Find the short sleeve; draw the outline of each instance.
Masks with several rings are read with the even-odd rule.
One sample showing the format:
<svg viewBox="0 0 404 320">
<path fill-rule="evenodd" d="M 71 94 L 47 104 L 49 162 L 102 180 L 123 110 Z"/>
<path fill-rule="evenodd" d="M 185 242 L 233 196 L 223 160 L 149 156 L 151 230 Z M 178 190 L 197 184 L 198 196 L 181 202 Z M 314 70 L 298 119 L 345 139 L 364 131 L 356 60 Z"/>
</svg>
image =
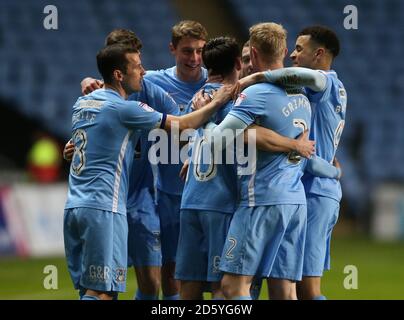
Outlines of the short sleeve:
<svg viewBox="0 0 404 320">
<path fill-rule="evenodd" d="M 321 102 L 329 99 L 331 92 L 333 83 L 332 78 L 330 74 L 324 71 L 320 70 L 317 71 L 327 76 L 326 77 L 326 85 L 324 90 L 319 92 L 316 92 L 312 90 L 308 89 L 307 90 L 307 95 L 310 102 Z"/>
<path fill-rule="evenodd" d="M 165 116 L 161 113 L 156 111 L 145 103 L 136 101 L 125 101 L 119 108 L 119 117 L 121 122 L 127 127 L 132 129 L 136 129 L 149 130 L 160 127 Z"/>
<path fill-rule="evenodd" d="M 268 90 L 262 90 L 258 88 L 253 88 L 256 86 L 251 86 L 243 91 L 236 100 L 232 109 L 229 113 L 230 114 L 238 118 L 248 125 L 254 123 L 260 117 L 264 114 L 264 110 L 268 96 Z"/>
</svg>

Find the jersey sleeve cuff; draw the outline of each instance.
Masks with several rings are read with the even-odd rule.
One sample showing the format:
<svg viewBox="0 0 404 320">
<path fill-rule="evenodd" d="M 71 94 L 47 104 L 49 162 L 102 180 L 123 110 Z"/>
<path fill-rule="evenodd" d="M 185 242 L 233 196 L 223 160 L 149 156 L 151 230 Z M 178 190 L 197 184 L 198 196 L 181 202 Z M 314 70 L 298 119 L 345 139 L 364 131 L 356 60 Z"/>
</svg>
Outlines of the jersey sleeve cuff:
<svg viewBox="0 0 404 320">
<path fill-rule="evenodd" d="M 163 113 L 162 116 L 160 124 L 160 128 L 164 129 L 165 127 L 166 120 L 167 118 L 167 114 Z"/>
</svg>

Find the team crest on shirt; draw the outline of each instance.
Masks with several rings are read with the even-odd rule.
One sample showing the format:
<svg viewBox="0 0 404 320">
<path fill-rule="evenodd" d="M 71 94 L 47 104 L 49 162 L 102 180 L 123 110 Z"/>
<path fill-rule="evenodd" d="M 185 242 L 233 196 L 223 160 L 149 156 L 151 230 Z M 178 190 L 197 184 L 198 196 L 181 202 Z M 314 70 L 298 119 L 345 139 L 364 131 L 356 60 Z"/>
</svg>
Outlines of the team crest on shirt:
<svg viewBox="0 0 404 320">
<path fill-rule="evenodd" d="M 118 282 L 125 282 L 126 276 L 126 268 L 116 268 L 115 271 L 115 280 Z"/>
<path fill-rule="evenodd" d="M 145 103 L 141 102 L 139 102 L 139 106 L 143 109 L 148 112 L 153 112 L 154 110 L 153 108 L 149 106 Z"/>
<path fill-rule="evenodd" d="M 242 102 L 246 97 L 247 96 L 243 93 L 240 93 L 234 105 L 235 106 L 237 106 L 241 104 Z"/>
</svg>

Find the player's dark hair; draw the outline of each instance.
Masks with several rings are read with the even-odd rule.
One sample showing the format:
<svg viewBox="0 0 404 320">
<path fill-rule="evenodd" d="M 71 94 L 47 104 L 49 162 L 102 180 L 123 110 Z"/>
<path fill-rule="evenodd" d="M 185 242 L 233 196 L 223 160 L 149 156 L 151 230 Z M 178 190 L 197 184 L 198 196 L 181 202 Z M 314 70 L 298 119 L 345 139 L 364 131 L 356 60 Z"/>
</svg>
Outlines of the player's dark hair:
<svg viewBox="0 0 404 320">
<path fill-rule="evenodd" d="M 110 45 L 100 50 L 97 55 L 97 66 L 100 73 L 105 83 L 111 84 L 113 80 L 113 73 L 115 70 L 119 70 L 126 74 L 128 62 L 126 55 L 128 53 L 138 53 L 139 51 L 134 47 L 129 45 L 125 45 L 121 43 Z"/>
<path fill-rule="evenodd" d="M 202 58 L 206 68 L 209 70 L 209 74 L 216 75 L 226 76 L 232 72 L 234 68 L 237 58 L 241 57 L 241 53 L 240 48 L 237 42 L 234 38 L 226 37 L 218 37 L 212 39 L 207 42 L 203 48 L 202 53 Z"/>
<path fill-rule="evenodd" d="M 300 32 L 298 36 L 310 35 L 312 40 L 318 44 L 325 47 L 326 49 L 330 51 L 334 58 L 337 57 L 340 51 L 340 43 L 338 37 L 334 31 L 327 27 L 319 25 L 310 26 L 305 28 Z"/>
<path fill-rule="evenodd" d="M 119 43 L 130 46 L 133 46 L 136 50 L 140 51 L 142 47 L 142 43 L 141 41 L 136 35 L 133 31 L 126 29 L 116 29 L 109 33 L 105 40 L 105 45 L 107 46 Z"/>
</svg>

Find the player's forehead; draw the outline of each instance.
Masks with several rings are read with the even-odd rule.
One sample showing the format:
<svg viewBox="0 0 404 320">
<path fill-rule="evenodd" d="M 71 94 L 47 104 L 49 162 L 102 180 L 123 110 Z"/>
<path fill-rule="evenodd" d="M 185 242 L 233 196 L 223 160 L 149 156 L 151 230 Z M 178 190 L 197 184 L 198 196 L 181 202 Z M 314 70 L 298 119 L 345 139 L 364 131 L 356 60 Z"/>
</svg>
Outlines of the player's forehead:
<svg viewBox="0 0 404 320">
<path fill-rule="evenodd" d="M 296 46 L 299 46 L 303 48 L 305 47 L 309 47 L 311 43 L 311 36 L 309 35 L 300 35 L 296 40 Z"/>
<path fill-rule="evenodd" d="M 141 62 L 140 53 L 138 52 L 136 53 L 127 53 L 126 56 L 127 60 L 129 63 L 137 65 L 142 63 Z"/>
<path fill-rule="evenodd" d="M 178 43 L 177 45 L 177 49 L 190 49 L 195 50 L 193 49 L 199 50 L 197 49 L 202 49 L 206 42 L 205 40 L 193 38 L 193 37 L 186 36 L 182 38 L 181 38 Z"/>
</svg>

